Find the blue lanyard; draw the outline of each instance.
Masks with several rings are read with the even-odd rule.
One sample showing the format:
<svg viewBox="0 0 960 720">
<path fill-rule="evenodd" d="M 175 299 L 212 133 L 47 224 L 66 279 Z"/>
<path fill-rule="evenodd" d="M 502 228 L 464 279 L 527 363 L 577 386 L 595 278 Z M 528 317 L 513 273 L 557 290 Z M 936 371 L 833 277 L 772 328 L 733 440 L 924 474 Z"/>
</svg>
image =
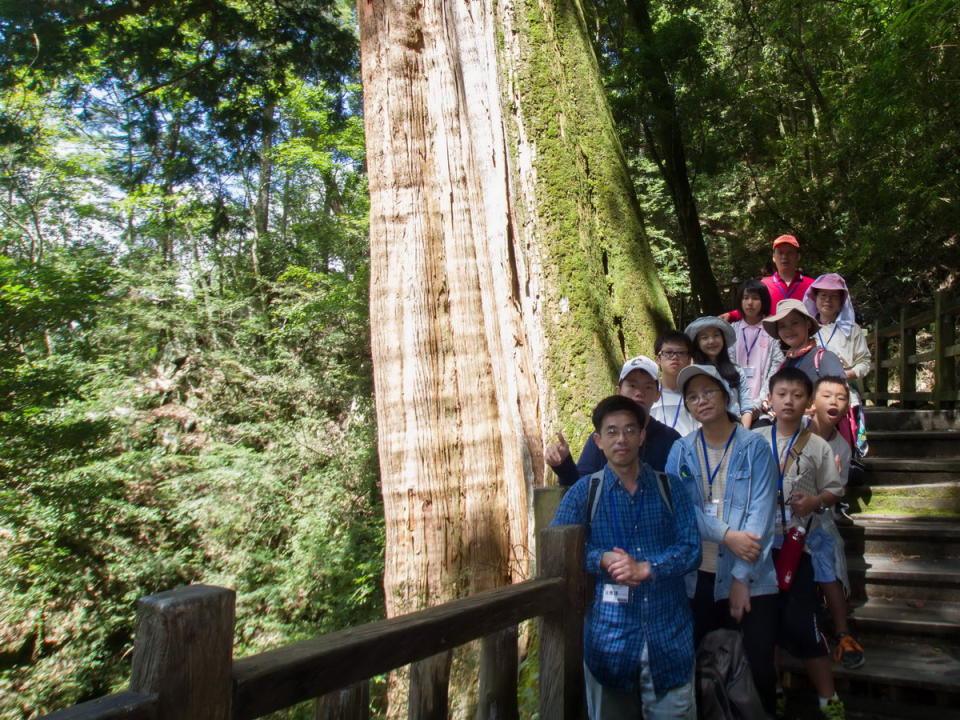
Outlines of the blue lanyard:
<svg viewBox="0 0 960 720">
<path fill-rule="evenodd" d="M 737 429 L 735 424 L 725 446 L 719 462 L 715 469 L 711 472 L 707 446 L 702 427 L 699 432 L 699 436 L 702 448 L 707 475 L 708 485 L 708 501 L 712 502 L 712 487 L 715 479 L 723 463 L 723 460 L 733 440 Z"/>
<path fill-rule="evenodd" d="M 817 332 L 817 336 L 820 343 L 822 349 L 826 349 L 828 344 L 831 342 L 839 326 L 838 324 L 835 324 L 833 330 L 830 335 L 826 343 L 823 342 L 822 337 L 819 329 Z"/>
<path fill-rule="evenodd" d="M 674 429 L 678 421 L 679 414 L 683 401 L 681 396 L 679 403 L 678 402 L 673 421 L 669 426 L 672 429 Z M 665 407 L 662 398 L 662 384 L 658 383 L 658 389 L 661 393 L 661 413 L 664 424 L 668 423 L 667 422 Z"/>
<path fill-rule="evenodd" d="M 781 462 L 780 456 L 777 445 L 777 437 L 776 425 L 772 425 L 771 440 L 771 444 L 774 456 L 776 458 L 778 466 L 778 492 L 782 497 L 783 486 L 783 482 L 785 474 L 785 462 Z M 789 459 L 789 454 L 801 430 L 798 428 L 791 438 L 786 449 L 785 457 Z"/>
<path fill-rule="evenodd" d="M 762 327 L 758 329 L 753 341 L 746 350 L 744 365 L 749 366 L 751 353 L 757 343 L 760 336 L 763 331 Z M 743 345 L 745 348 L 747 343 L 745 330 L 747 326 L 741 327 L 741 333 L 743 340 Z"/>
</svg>

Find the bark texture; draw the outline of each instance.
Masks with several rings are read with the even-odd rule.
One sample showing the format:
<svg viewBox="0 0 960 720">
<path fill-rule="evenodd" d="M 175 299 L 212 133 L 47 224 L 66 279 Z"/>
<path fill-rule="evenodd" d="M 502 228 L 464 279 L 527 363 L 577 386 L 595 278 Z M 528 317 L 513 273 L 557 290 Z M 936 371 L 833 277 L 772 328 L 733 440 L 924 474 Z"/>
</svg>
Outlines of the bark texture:
<svg viewBox="0 0 960 720">
<path fill-rule="evenodd" d="M 528 577 L 531 558 L 531 491 L 544 481 L 543 440 L 561 427 L 575 437 L 585 430 L 588 408 L 611 390 L 624 355 L 650 351 L 655 327 L 669 322 L 667 306 L 645 241 L 637 204 L 607 106 L 578 1 L 505 2 L 454 0 L 359 0 L 371 214 L 371 320 L 381 471 L 387 531 L 386 596 L 390 616 Z"/>
</svg>

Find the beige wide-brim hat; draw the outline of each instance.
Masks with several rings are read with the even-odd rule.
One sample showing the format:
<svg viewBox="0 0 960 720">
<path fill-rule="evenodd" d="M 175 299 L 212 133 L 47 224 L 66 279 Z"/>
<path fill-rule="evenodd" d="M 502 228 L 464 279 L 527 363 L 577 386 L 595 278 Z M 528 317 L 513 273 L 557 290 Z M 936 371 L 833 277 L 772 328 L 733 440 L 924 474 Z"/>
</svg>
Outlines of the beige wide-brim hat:
<svg viewBox="0 0 960 720">
<path fill-rule="evenodd" d="M 812 321 L 812 331 L 808 334 L 811 335 L 820 329 L 821 325 L 816 318 L 812 316 L 801 300 L 795 299 L 786 299 L 781 301 L 777 304 L 776 313 L 767 317 L 762 320 L 763 327 L 769 335 L 776 339 L 780 338 L 777 332 L 777 322 L 783 319 L 792 312 L 796 311 L 806 318 Z"/>
</svg>

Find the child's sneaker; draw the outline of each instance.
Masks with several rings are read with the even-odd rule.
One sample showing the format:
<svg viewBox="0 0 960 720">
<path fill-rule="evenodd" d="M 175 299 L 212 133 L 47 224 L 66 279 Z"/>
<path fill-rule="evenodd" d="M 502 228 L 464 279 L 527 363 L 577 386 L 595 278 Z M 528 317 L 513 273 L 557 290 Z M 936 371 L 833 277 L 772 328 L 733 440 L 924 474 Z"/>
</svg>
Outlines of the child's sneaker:
<svg viewBox="0 0 960 720">
<path fill-rule="evenodd" d="M 855 669 L 860 667 L 864 664 L 865 660 L 863 648 L 855 638 L 849 633 L 841 633 L 837 638 L 837 642 L 834 652 L 834 659 L 847 669 Z"/>
<path fill-rule="evenodd" d="M 823 718 L 827 720 L 845 720 L 845 708 L 843 702 L 837 697 L 833 697 L 828 701 L 827 705 L 820 708 L 820 712 Z"/>
<path fill-rule="evenodd" d="M 775 710 L 776 714 L 776 718 L 781 719 L 786 717 L 786 699 L 784 691 L 781 687 L 776 687 L 776 705 Z"/>
</svg>

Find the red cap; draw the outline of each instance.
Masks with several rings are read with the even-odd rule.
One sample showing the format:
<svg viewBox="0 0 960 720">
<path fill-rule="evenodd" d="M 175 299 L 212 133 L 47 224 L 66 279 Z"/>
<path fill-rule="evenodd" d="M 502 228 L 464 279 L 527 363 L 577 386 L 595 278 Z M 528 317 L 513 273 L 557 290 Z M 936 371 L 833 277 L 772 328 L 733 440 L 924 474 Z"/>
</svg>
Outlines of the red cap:
<svg viewBox="0 0 960 720">
<path fill-rule="evenodd" d="M 784 234 L 776 238 L 773 242 L 773 248 L 786 244 L 791 245 L 799 249 L 800 245 L 796 237 L 788 234 Z"/>
</svg>

